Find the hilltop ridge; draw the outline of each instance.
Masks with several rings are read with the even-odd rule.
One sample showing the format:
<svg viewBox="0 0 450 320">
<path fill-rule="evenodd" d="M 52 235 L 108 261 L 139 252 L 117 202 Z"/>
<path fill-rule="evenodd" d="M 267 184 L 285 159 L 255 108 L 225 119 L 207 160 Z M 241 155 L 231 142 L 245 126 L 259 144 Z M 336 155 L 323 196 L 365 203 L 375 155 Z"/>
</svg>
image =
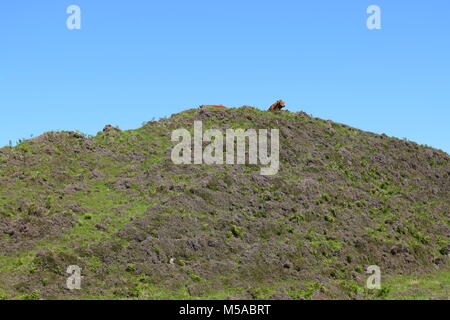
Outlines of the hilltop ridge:
<svg viewBox="0 0 450 320">
<path fill-rule="evenodd" d="M 386 276 L 429 274 L 436 271 L 447 273 L 445 286 L 449 286 L 450 218 L 450 156 L 445 152 L 411 142 L 363 131 L 341 124 L 312 117 L 303 112 L 269 112 L 250 107 L 232 109 L 203 110 L 191 109 L 157 121 L 148 122 L 139 129 L 122 131 L 111 126 L 92 137 L 76 132 L 49 132 L 11 147 L 0 148 L 0 298 L 96 298 L 151 299 L 165 298 L 310 299 L 366 298 L 389 293 L 385 291 L 369 292 L 365 287 L 367 265 L 378 265 Z M 204 128 L 280 129 L 280 165 L 275 176 L 260 176 L 258 165 L 176 165 L 171 160 L 171 131 L 181 128 L 191 130 L 195 120 L 202 121 Z M 69 291 L 65 286 L 68 265 L 80 265 L 83 273 L 82 290 Z"/>
</svg>

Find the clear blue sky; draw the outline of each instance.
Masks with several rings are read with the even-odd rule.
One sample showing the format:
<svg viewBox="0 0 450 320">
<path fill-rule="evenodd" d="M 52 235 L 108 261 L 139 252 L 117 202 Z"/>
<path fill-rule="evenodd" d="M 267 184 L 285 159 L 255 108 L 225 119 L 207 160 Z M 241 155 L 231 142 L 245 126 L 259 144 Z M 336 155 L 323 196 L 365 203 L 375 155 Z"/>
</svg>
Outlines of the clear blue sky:
<svg viewBox="0 0 450 320">
<path fill-rule="evenodd" d="M 315 116 L 348 124 L 366 130 L 412 140 L 450 152 L 450 0 L 371 0 L 318 0 L 312 1 L 290 0 L 191 0 L 137 1 L 47 0 L 35 1 L 13 0 L 0 3 L 0 105 L 1 111 L 0 146 L 51 130 L 78 130 L 90 134 L 100 131 L 105 124 L 119 125 L 123 129 L 137 128 L 144 121 L 169 115 L 201 104 L 250 105 L 265 108 L 278 99 L 284 99 L 292 111 L 302 110 Z M 81 7 L 82 30 L 69 31 L 66 26 L 66 9 L 71 3 Z M 367 7 L 373 3 L 382 8 L 382 30 L 366 29 Z"/>
</svg>

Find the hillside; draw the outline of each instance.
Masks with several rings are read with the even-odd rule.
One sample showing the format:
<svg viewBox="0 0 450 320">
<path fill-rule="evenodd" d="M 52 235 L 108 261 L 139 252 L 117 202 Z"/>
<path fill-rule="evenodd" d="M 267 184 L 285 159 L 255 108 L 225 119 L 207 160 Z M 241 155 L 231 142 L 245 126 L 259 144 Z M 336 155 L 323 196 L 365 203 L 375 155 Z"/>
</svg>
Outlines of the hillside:
<svg viewBox="0 0 450 320">
<path fill-rule="evenodd" d="M 76 132 L 49 132 L 15 146 L 0 148 L 0 298 L 50 299 L 95 298 L 139 299 L 179 298 L 288 299 L 366 299 L 389 294 L 388 289 L 369 293 L 365 286 L 367 265 L 379 265 L 383 278 L 442 273 L 442 286 L 449 286 L 450 216 L 450 156 L 444 152 L 410 142 L 362 131 L 340 124 L 315 118 L 303 113 L 271 113 L 249 107 L 226 110 L 189 110 L 158 121 L 148 122 L 139 129 L 124 131 L 109 127 L 92 138 Z M 204 128 L 280 128 L 280 165 L 278 175 L 262 176 L 258 165 L 177 165 L 171 161 L 171 131 L 180 128 L 191 129 L 195 120 L 202 120 Z M 70 264 L 82 267 L 82 289 L 71 291 L 66 288 L 66 269 Z"/>
</svg>

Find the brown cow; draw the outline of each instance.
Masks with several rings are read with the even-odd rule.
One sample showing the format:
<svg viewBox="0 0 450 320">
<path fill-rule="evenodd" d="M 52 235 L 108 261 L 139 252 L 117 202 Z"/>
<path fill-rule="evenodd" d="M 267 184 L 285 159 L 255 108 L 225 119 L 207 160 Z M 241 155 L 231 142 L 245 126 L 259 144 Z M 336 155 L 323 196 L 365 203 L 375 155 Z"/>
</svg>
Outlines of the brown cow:
<svg viewBox="0 0 450 320">
<path fill-rule="evenodd" d="M 269 111 L 273 112 L 282 111 L 281 109 L 285 107 L 286 105 L 284 101 L 280 100 L 278 100 L 278 101 L 271 105 L 269 109 Z"/>
</svg>

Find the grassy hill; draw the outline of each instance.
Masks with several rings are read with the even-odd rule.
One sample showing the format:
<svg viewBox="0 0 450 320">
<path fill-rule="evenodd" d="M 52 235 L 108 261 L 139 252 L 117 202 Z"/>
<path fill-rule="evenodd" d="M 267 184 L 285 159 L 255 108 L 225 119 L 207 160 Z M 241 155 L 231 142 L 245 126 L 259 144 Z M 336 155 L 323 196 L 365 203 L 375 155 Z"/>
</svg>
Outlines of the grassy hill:
<svg viewBox="0 0 450 320">
<path fill-rule="evenodd" d="M 0 299 L 62 299 L 95 298 L 138 299 L 180 298 L 241 299 L 329 299 L 401 297 L 446 298 L 450 281 L 449 251 L 450 245 L 450 156 L 444 152 L 410 142 L 362 131 L 340 124 L 311 117 L 304 113 L 270 113 L 247 107 L 226 110 L 189 110 L 155 122 L 148 122 L 137 130 L 122 131 L 110 128 L 91 138 L 76 132 L 49 132 L 15 146 L 0 148 Z M 194 120 L 202 120 L 205 128 L 280 128 L 280 170 L 276 176 L 261 176 L 257 165 L 174 165 L 170 158 L 172 129 L 192 128 Z M 383 289 L 372 291 L 365 289 L 368 265 L 378 265 L 382 270 Z M 82 289 L 71 291 L 66 288 L 67 268 L 70 264 L 82 267 Z M 413 293 L 395 280 L 401 278 L 413 288 Z M 393 291 L 401 289 L 407 293 L 401 295 Z M 422 289 L 426 295 L 415 294 Z"/>
</svg>

